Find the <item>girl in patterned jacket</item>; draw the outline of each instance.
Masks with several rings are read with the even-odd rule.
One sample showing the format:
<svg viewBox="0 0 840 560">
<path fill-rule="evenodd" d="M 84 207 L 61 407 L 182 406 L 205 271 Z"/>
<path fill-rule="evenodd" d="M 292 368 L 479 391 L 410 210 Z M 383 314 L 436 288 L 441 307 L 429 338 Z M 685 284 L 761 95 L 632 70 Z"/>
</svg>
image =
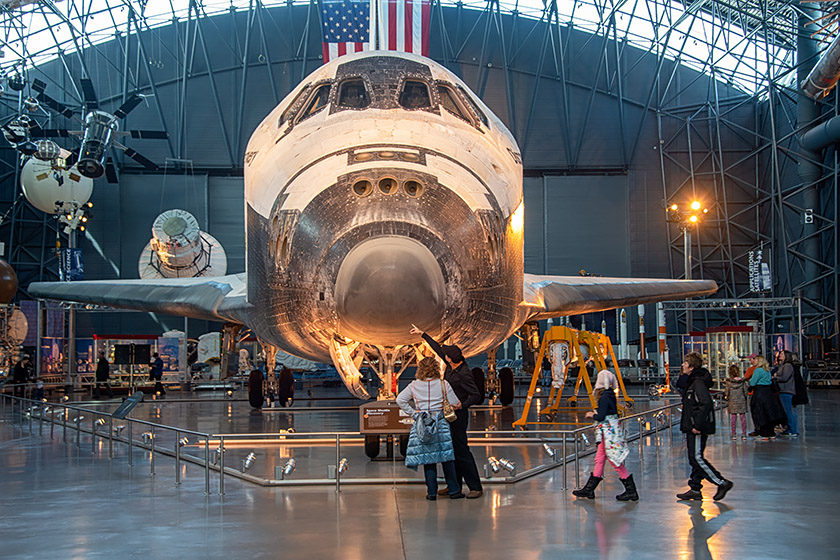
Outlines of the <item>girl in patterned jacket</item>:
<svg viewBox="0 0 840 560">
<path fill-rule="evenodd" d="M 595 467 L 584 487 L 573 491 L 574 495 L 580 497 L 594 499 L 594 491 L 602 479 L 607 458 L 619 475 L 621 481 L 625 488 L 624 492 L 615 498 L 620 501 L 637 501 L 639 498 L 632 474 L 627 471 L 624 462 L 629 453 L 629 449 L 626 443 L 624 431 L 619 422 L 616 396 L 615 391 L 618 385 L 616 376 L 608 370 L 602 370 L 598 374 L 595 386 L 595 395 L 598 400 L 597 410 L 586 414 L 586 418 L 593 418 L 595 422 L 597 447 L 595 459 Z"/>
</svg>

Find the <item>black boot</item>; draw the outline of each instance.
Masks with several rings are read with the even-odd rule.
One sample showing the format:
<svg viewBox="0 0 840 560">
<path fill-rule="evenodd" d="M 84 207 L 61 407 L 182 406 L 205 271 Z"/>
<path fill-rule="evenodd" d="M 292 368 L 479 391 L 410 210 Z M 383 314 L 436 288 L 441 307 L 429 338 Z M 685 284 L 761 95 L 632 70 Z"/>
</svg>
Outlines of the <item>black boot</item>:
<svg viewBox="0 0 840 560">
<path fill-rule="evenodd" d="M 584 487 L 580 489 L 573 490 L 572 494 L 578 497 L 585 498 L 594 499 L 595 497 L 594 491 L 602 480 L 602 477 L 597 477 L 591 474 Z"/>
<path fill-rule="evenodd" d="M 632 473 L 626 479 L 620 479 L 626 490 L 621 494 L 616 496 L 617 501 L 638 501 L 639 498 L 634 480 Z"/>
</svg>

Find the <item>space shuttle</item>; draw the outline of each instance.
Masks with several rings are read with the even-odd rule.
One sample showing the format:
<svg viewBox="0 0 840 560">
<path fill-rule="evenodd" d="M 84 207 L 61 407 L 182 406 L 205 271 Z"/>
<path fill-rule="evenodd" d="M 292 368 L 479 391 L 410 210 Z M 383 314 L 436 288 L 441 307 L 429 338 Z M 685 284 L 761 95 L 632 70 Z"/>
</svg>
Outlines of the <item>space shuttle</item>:
<svg viewBox="0 0 840 560">
<path fill-rule="evenodd" d="M 251 137 L 244 157 L 246 272 L 218 277 L 35 283 L 29 287 L 34 297 L 154 312 L 247 325 L 262 343 L 314 361 L 332 361 L 352 394 L 370 399 L 359 370 L 363 363 L 372 366 L 385 382 L 378 396 L 392 399 L 398 376 L 415 357 L 420 339 L 409 332 L 413 324 L 437 338 L 459 345 L 467 357 L 495 348 L 528 322 L 652 302 L 713 294 L 718 289 L 714 281 L 531 275 L 523 272 L 523 167 L 519 146 L 498 117 L 451 71 L 423 56 L 389 51 L 366 51 L 334 59 L 307 76 L 261 123 Z"/>
</svg>

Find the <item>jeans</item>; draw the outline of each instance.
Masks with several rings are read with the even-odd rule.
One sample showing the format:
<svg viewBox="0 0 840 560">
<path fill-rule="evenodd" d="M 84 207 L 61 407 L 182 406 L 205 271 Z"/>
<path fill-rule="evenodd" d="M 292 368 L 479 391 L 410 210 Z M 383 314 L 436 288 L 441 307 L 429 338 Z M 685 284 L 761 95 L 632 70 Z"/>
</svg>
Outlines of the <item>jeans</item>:
<svg viewBox="0 0 840 560">
<path fill-rule="evenodd" d="M 455 457 L 455 465 L 457 480 L 460 486 L 462 481 L 467 485 L 470 490 L 479 491 L 483 490 L 475 460 L 468 446 L 467 430 L 469 418 L 469 414 L 468 410 L 459 409 L 455 411 L 457 417 L 454 422 L 450 423 L 450 428 Z"/>
<path fill-rule="evenodd" d="M 795 406 L 792 405 L 793 394 L 787 393 L 780 393 L 779 396 L 788 420 L 788 432 L 792 434 L 799 434 L 799 425 L 798 414 Z"/>
<path fill-rule="evenodd" d="M 443 466 L 444 477 L 448 487 L 449 495 L 457 494 L 460 490 L 460 486 L 456 479 L 455 466 L 455 461 L 447 461 L 440 464 Z M 432 496 L 436 496 L 438 487 L 437 474 L 437 464 L 423 464 L 426 485 L 427 487 L 427 495 Z"/>
</svg>

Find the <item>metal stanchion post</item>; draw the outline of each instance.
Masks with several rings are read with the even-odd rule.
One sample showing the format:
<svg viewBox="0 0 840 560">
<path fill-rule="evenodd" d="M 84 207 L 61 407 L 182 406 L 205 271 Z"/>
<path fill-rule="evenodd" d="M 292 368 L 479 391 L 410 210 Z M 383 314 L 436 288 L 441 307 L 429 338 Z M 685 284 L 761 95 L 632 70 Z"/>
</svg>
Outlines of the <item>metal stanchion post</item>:
<svg viewBox="0 0 840 560">
<path fill-rule="evenodd" d="M 33 433 L 33 428 L 32 424 L 33 420 L 32 418 L 33 414 L 33 410 L 32 410 L 34 406 L 31 401 L 26 401 L 30 403 L 29 406 L 29 420 L 28 418 L 29 434 L 32 435 Z"/>
<path fill-rule="evenodd" d="M 222 435 L 220 438 L 220 448 L 219 446 L 220 454 L 220 460 L 219 458 L 220 470 L 219 495 L 224 495 L 224 479 L 225 459 L 224 438 Z"/>
<path fill-rule="evenodd" d="M 176 430 L 175 437 L 175 485 L 177 486 L 181 484 L 180 479 L 180 451 L 181 447 L 180 440 L 180 432 Z"/>
<path fill-rule="evenodd" d="M 575 452 L 575 470 L 576 488 L 580 488 L 580 470 L 579 466 L 580 460 L 579 453 L 578 448 L 579 450 L 578 444 L 579 434 L 575 432 L 574 436 Z"/>
<path fill-rule="evenodd" d="M 95 454 L 95 445 L 96 425 L 95 423 L 96 415 L 95 413 L 91 413 L 91 450 L 92 454 Z"/>
<path fill-rule="evenodd" d="M 205 495 L 210 496 L 210 462 L 209 439 L 209 435 L 205 437 Z"/>
<path fill-rule="evenodd" d="M 109 444 L 108 442 L 109 448 L 109 459 L 114 459 L 114 445 L 113 447 L 114 438 L 113 416 L 109 416 L 109 423 L 108 427 L 109 437 L 108 436 Z"/>
<path fill-rule="evenodd" d="M 669 438 L 669 445 L 673 447 L 673 407 L 671 407 L 668 411 Z"/>
<path fill-rule="evenodd" d="M 81 421 L 77 411 L 77 415 L 74 421 L 75 425 L 76 433 L 76 445 L 77 449 L 80 449 L 80 427 Z"/>
<path fill-rule="evenodd" d="M 151 427 L 151 435 L 150 442 L 151 440 L 150 451 L 150 475 L 153 476 L 156 474 L 155 471 L 155 427 L 153 424 Z"/>
<path fill-rule="evenodd" d="M 563 461 L 562 488 L 564 490 L 568 489 L 567 488 L 567 435 L 565 432 L 563 435 L 562 447 Z"/>
<path fill-rule="evenodd" d="M 50 423 L 51 421 L 50 436 L 51 441 L 54 437 L 55 417 L 55 409 L 51 409 L 50 414 L 51 412 L 51 418 Z"/>
<path fill-rule="evenodd" d="M 66 445 L 67 439 L 67 418 L 68 410 L 66 406 L 63 406 L 63 418 L 62 416 L 63 424 L 63 440 Z"/>
<path fill-rule="evenodd" d="M 643 417 L 638 417 L 639 439 L 639 451 L 640 461 L 644 462 L 644 428 Z"/>
<path fill-rule="evenodd" d="M 133 466 L 133 423 L 130 419 L 126 418 L 128 422 L 128 463 L 130 467 Z"/>
<path fill-rule="evenodd" d="M 45 406 L 44 408 L 43 403 L 40 407 L 39 422 L 39 436 L 42 436 L 43 434 L 44 411 Z"/>
<path fill-rule="evenodd" d="M 339 470 L 340 462 L 340 434 L 336 433 L 336 466 L 335 470 L 336 490 L 335 488 L 336 493 L 340 492 L 340 480 L 341 474 Z"/>
</svg>

